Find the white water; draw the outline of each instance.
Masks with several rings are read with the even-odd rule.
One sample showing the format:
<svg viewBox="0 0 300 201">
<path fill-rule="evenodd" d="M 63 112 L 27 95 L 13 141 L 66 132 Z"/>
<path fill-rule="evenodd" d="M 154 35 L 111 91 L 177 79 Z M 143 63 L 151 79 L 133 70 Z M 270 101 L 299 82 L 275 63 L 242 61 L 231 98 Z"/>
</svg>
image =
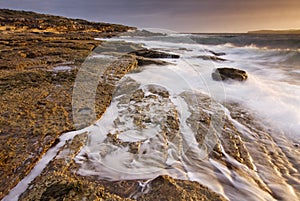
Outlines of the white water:
<svg viewBox="0 0 300 201">
<path fill-rule="evenodd" d="M 228 102 L 233 101 L 238 102 L 256 112 L 263 120 L 267 120 L 269 124 L 284 132 L 291 137 L 299 140 L 300 136 L 299 132 L 300 128 L 300 75 L 298 74 L 292 77 L 288 74 L 290 70 L 286 71 L 286 67 L 278 62 L 285 59 L 286 55 L 270 56 L 278 50 L 272 50 L 247 47 L 243 47 L 213 46 L 193 44 L 192 40 L 186 39 L 186 43 L 172 43 L 160 41 L 146 41 L 130 38 L 126 41 L 130 42 L 143 43 L 146 47 L 172 51 L 177 54 L 180 54 L 182 58 L 175 67 L 171 67 L 171 71 L 173 70 L 182 76 L 188 83 L 189 87 L 193 89 L 200 90 L 209 94 L 215 99 L 222 102 Z M 211 80 L 211 73 L 214 68 L 225 66 L 246 70 L 248 74 L 249 78 L 245 83 L 236 83 L 225 82 L 221 89 L 220 84 Z M 225 52 L 226 56 L 221 56 L 229 61 L 223 62 L 204 61 L 198 58 L 192 58 L 198 55 L 210 55 L 207 49 L 217 52 Z M 294 72 L 298 72 L 300 66 L 293 66 Z M 185 48 L 192 51 L 183 51 L 178 49 Z M 147 75 L 142 75 L 146 81 L 148 79 Z M 218 95 L 223 90 L 225 91 Z"/>
</svg>

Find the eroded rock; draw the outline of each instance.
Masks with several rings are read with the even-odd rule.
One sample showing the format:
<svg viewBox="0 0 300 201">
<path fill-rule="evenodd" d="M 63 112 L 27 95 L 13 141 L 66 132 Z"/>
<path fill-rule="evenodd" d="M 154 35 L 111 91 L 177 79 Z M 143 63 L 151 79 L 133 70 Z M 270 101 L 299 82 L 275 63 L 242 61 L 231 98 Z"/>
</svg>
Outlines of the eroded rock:
<svg viewBox="0 0 300 201">
<path fill-rule="evenodd" d="M 217 52 L 210 50 L 206 50 L 215 56 L 223 56 L 227 54 L 223 52 Z"/>
<path fill-rule="evenodd" d="M 203 55 L 199 56 L 196 58 L 200 58 L 204 60 L 219 61 L 228 61 L 225 59 L 221 58 L 217 56 Z"/>
<path fill-rule="evenodd" d="M 171 54 L 167 53 L 154 50 L 146 49 L 139 49 L 141 50 L 137 50 L 130 53 L 130 54 L 134 54 L 134 55 L 143 57 L 148 58 L 170 58 L 177 59 L 181 57 L 179 55 Z"/>
<path fill-rule="evenodd" d="M 171 63 L 169 63 L 161 60 L 147 59 L 149 58 L 140 57 L 136 57 L 136 58 L 138 62 L 138 66 L 154 65 L 167 65 Z"/>
<path fill-rule="evenodd" d="M 225 201 L 226 199 L 211 191 L 207 188 L 196 182 L 185 181 L 181 180 L 176 180 L 168 176 L 159 176 L 149 183 L 149 192 L 139 197 L 139 200 L 147 201 L 158 200 L 176 200 L 180 201 L 193 200 L 200 200 L 207 201 L 211 200 L 220 201 Z"/>
<path fill-rule="evenodd" d="M 224 67 L 226 68 L 217 68 L 212 74 L 213 81 L 214 80 L 218 81 L 222 81 L 226 80 L 231 79 L 239 81 L 245 81 L 248 77 L 246 71 L 238 69 L 232 68 L 228 68 Z"/>
</svg>

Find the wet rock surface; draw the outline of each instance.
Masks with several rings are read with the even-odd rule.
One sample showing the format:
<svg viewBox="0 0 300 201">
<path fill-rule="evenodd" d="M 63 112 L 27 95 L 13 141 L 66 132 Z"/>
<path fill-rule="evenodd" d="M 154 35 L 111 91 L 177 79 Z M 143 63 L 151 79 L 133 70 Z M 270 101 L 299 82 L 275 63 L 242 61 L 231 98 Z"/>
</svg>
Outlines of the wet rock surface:
<svg viewBox="0 0 300 201">
<path fill-rule="evenodd" d="M 195 182 L 191 182 L 180 180 L 175 180 L 168 176 L 159 176 L 151 182 L 150 187 L 148 194 L 145 194 L 140 197 L 139 200 L 151 201 L 152 200 L 178 200 L 182 201 L 189 200 L 209 200 L 224 201 L 225 199 L 213 193 L 207 188 Z"/>
<path fill-rule="evenodd" d="M 300 187 L 296 181 L 300 179 L 298 172 L 300 166 L 298 157 L 300 149 L 294 148 L 287 148 L 286 143 L 287 140 L 285 136 L 281 134 L 272 126 L 262 122 L 256 118 L 254 113 L 251 112 L 237 103 L 232 102 L 227 105 L 228 109 L 230 110 L 231 116 L 235 121 L 235 125 L 242 126 L 245 132 L 240 136 L 240 140 L 242 140 L 244 145 L 247 149 L 248 154 L 251 159 L 254 166 L 254 170 L 260 175 L 259 179 L 254 177 L 257 184 L 277 200 L 298 200 L 300 195 L 299 191 Z M 293 187 L 296 191 L 287 196 L 283 194 L 290 189 L 289 185 Z M 274 187 L 270 181 L 277 181 L 281 185 L 280 188 Z M 270 172 L 274 172 L 274 174 L 267 174 Z"/>
<path fill-rule="evenodd" d="M 104 150 L 100 152 L 100 156 L 103 157 L 103 164 L 93 164 L 95 161 L 92 153 L 85 153 L 81 151 L 85 144 L 89 144 L 94 143 L 99 145 L 102 142 L 94 142 L 93 137 L 86 133 L 79 134 L 72 140 L 67 142 L 65 146 L 61 148 L 58 154 L 43 171 L 32 183 L 30 188 L 22 195 L 20 200 L 44 200 L 51 199 L 58 200 L 62 199 L 71 200 L 80 200 L 84 199 L 91 200 L 103 199 L 116 200 L 158 200 L 162 199 L 167 200 L 225 200 L 223 197 L 215 193 L 206 187 L 196 182 L 174 179 L 169 176 L 160 176 L 149 181 L 145 180 L 135 179 L 115 181 L 112 175 L 120 174 L 120 178 L 131 178 L 125 176 L 135 174 L 129 169 L 129 173 L 121 169 L 119 173 L 109 163 L 105 163 L 105 159 L 115 154 L 114 150 L 121 149 L 127 150 L 136 159 L 149 156 L 146 161 L 150 166 L 154 163 L 168 163 L 168 150 L 175 148 L 179 153 L 182 146 L 182 140 L 179 127 L 180 121 L 175 106 L 171 101 L 169 92 L 162 87 L 153 85 L 141 88 L 139 84 L 129 78 L 124 78 L 114 93 L 114 100 L 118 102 L 117 106 L 120 112 L 113 121 L 115 126 L 114 132 L 107 134 L 103 142 L 109 151 Z M 96 174 L 84 175 L 80 169 L 89 167 L 91 172 L 96 171 Z M 144 139 L 147 129 L 151 129 L 148 138 Z M 86 167 L 81 165 L 83 161 L 88 162 Z M 136 139 L 137 141 L 131 143 L 128 139 Z M 139 133 L 133 133 L 133 131 L 142 131 Z M 152 151 L 157 151 L 154 156 Z M 124 160 L 116 158 L 113 160 Z"/>
<path fill-rule="evenodd" d="M 225 67 L 223 68 L 217 68 L 212 74 L 212 76 L 213 80 L 220 81 L 224 81 L 230 79 L 240 81 L 245 81 L 248 77 L 246 71 L 238 69 L 233 68 L 229 68 Z"/>
<path fill-rule="evenodd" d="M 218 62 L 227 61 L 227 60 L 217 56 L 205 55 L 201 55 L 196 58 L 200 58 L 204 60 L 209 60 Z"/>
<path fill-rule="evenodd" d="M 185 99 L 189 106 L 189 110 L 191 114 L 187 120 L 187 124 L 188 123 L 195 134 L 195 137 L 200 146 L 202 146 L 202 149 L 209 150 L 209 157 L 219 160 L 223 163 L 226 164 L 224 160 L 224 155 L 220 147 L 222 146 L 223 150 L 232 157 L 236 160 L 243 164 L 245 164 L 248 168 L 253 169 L 253 165 L 249 157 L 248 152 L 239 136 L 242 135 L 241 134 L 224 113 L 222 107 L 208 97 L 204 95 L 197 94 L 193 94 L 186 92 L 180 95 Z M 217 143 L 213 144 L 205 143 L 205 140 L 215 141 Z M 210 130 L 213 126 L 220 129 L 214 129 L 212 133 Z M 206 111 L 213 111 L 211 113 Z M 214 147 L 208 147 L 212 145 Z"/>
<path fill-rule="evenodd" d="M 180 178 L 181 171 L 199 172 L 204 171 L 208 164 L 206 159 L 197 158 L 192 149 L 192 145 L 185 141 L 181 131 L 182 119 L 171 99 L 169 92 L 162 87 L 153 85 L 142 86 L 126 76 L 118 85 L 113 96 L 115 106 L 118 110 L 118 114 L 112 113 L 113 129 L 108 133 L 104 132 L 102 137 L 98 134 L 94 137 L 88 133 L 79 134 L 73 140 L 67 141 L 66 145 L 60 149 L 59 153 L 35 180 L 31 183 L 31 187 L 21 196 L 21 200 L 60 199 L 78 200 L 82 199 L 95 200 L 100 199 L 123 200 L 156 200 L 160 199 L 169 200 L 227 200 L 223 197 L 215 193 L 210 189 L 196 182 L 172 178 Z M 224 114 L 223 108 L 204 94 L 185 92 L 179 95 L 186 101 L 190 114 L 186 120 L 186 124 L 192 129 L 199 147 L 204 150 L 208 150 L 208 158 L 215 161 L 232 174 L 237 173 L 237 176 L 242 176 L 268 193 L 273 193 L 262 179 L 255 174 L 251 173 L 255 168 L 250 154 L 252 150 L 248 150 L 249 139 L 238 131 L 236 125 L 232 123 L 231 117 Z M 157 166 L 164 169 L 167 174 L 169 169 L 172 176 L 160 176 L 152 178 L 154 173 L 150 172 L 150 179 L 137 179 L 134 175 L 139 173 L 131 170 L 137 168 L 133 164 L 141 164 L 146 162 L 146 167 Z M 248 112 L 243 112 L 243 117 L 250 126 L 253 122 L 253 128 L 259 128 Z M 103 160 L 96 160 L 97 152 L 87 151 L 82 151 L 87 144 L 92 149 L 101 146 L 99 155 Z M 224 185 L 224 191 L 229 194 L 241 190 L 237 186 L 229 185 Z M 238 118 L 240 106 L 232 104 L 229 108 L 232 109 L 232 118 Z M 189 164 L 187 169 L 179 165 L 180 161 L 185 159 L 180 157 L 181 153 L 188 159 L 187 164 Z M 122 150 L 127 154 L 119 159 L 118 150 Z M 216 142 L 210 145 L 209 141 L 215 138 Z M 147 178 L 148 173 L 141 174 L 142 178 Z M 208 142 L 205 135 L 211 135 Z M 113 166 L 118 161 L 121 166 Z M 61 190 L 52 193 L 57 187 Z M 219 173 L 217 165 L 215 174 Z M 218 126 L 219 129 L 209 130 Z M 224 182 L 221 176 L 219 182 Z M 109 162 L 112 156 L 114 161 Z M 91 146 L 94 142 L 95 147 Z M 102 125 L 94 125 L 98 127 Z M 240 168 L 242 164 L 244 168 Z"/>
<path fill-rule="evenodd" d="M 138 65 L 140 66 L 155 65 L 166 65 L 171 64 L 165 61 L 159 60 L 150 59 L 142 57 L 136 57 L 137 61 L 138 61 Z"/>
<path fill-rule="evenodd" d="M 144 49 L 139 49 L 141 50 L 137 50 L 130 53 L 135 55 L 147 58 L 172 58 L 176 59 L 180 58 L 180 56 L 175 54 L 171 54 L 167 53 L 154 50 Z"/>
<path fill-rule="evenodd" d="M 210 50 L 206 50 L 215 56 L 223 56 L 227 54 L 223 52 L 217 52 Z"/>
</svg>

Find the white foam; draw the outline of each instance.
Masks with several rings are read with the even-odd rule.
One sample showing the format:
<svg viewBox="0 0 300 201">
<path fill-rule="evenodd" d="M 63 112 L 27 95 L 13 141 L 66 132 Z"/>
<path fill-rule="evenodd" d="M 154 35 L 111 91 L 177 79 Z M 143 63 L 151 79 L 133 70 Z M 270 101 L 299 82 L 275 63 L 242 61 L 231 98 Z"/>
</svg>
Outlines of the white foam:
<svg viewBox="0 0 300 201">
<path fill-rule="evenodd" d="M 53 68 L 52 71 L 58 72 L 59 71 L 69 71 L 73 69 L 75 67 L 67 66 L 57 66 Z"/>
<path fill-rule="evenodd" d="M 300 115 L 299 111 L 300 105 L 300 86 L 296 86 L 285 82 L 280 82 L 276 81 L 268 80 L 264 78 L 250 74 L 248 81 L 242 84 L 238 83 L 233 84 L 225 83 L 224 85 L 226 92 L 227 101 L 230 100 L 236 101 L 247 107 L 251 109 L 257 113 L 257 115 L 261 117 L 263 121 L 272 125 L 278 129 L 276 130 L 281 130 L 290 136 L 296 137 L 300 137 L 298 133 L 300 129 Z"/>
</svg>

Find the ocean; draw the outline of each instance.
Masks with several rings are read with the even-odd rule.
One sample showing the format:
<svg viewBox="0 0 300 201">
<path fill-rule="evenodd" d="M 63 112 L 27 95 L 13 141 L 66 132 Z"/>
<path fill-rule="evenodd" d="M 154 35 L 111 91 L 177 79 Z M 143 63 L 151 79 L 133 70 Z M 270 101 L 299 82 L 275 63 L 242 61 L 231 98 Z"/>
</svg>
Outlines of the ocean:
<svg viewBox="0 0 300 201">
<path fill-rule="evenodd" d="M 40 170 L 55 156 L 55 151 L 68 140 L 81 133 L 88 132 L 88 141 L 76 158 L 76 162 L 80 167 L 76 173 L 85 176 L 96 176 L 100 179 L 113 181 L 122 180 L 139 180 L 144 194 L 151 185 L 151 180 L 160 175 L 169 175 L 177 179 L 196 181 L 230 200 L 300 200 L 300 194 L 300 71 L 300 35 L 226 34 L 186 34 L 176 33 L 137 35 L 131 33 L 105 40 L 103 46 L 108 46 L 90 55 L 94 58 L 103 59 L 112 62 L 131 51 L 133 46 L 179 55 L 180 59 L 172 58 L 158 59 L 168 63 L 162 66 L 154 64 L 141 67 L 124 76 L 119 82 L 111 103 L 102 117 L 92 125 L 76 132 L 63 134 L 61 142 L 49 152 L 36 173 L 30 173 L 38 175 Z M 247 72 L 248 78 L 244 81 L 216 81 L 212 79 L 212 72 L 221 67 L 241 69 Z M 110 48 L 117 44 L 119 48 Z M 138 198 L 138 193 L 131 198 Z"/>
</svg>

